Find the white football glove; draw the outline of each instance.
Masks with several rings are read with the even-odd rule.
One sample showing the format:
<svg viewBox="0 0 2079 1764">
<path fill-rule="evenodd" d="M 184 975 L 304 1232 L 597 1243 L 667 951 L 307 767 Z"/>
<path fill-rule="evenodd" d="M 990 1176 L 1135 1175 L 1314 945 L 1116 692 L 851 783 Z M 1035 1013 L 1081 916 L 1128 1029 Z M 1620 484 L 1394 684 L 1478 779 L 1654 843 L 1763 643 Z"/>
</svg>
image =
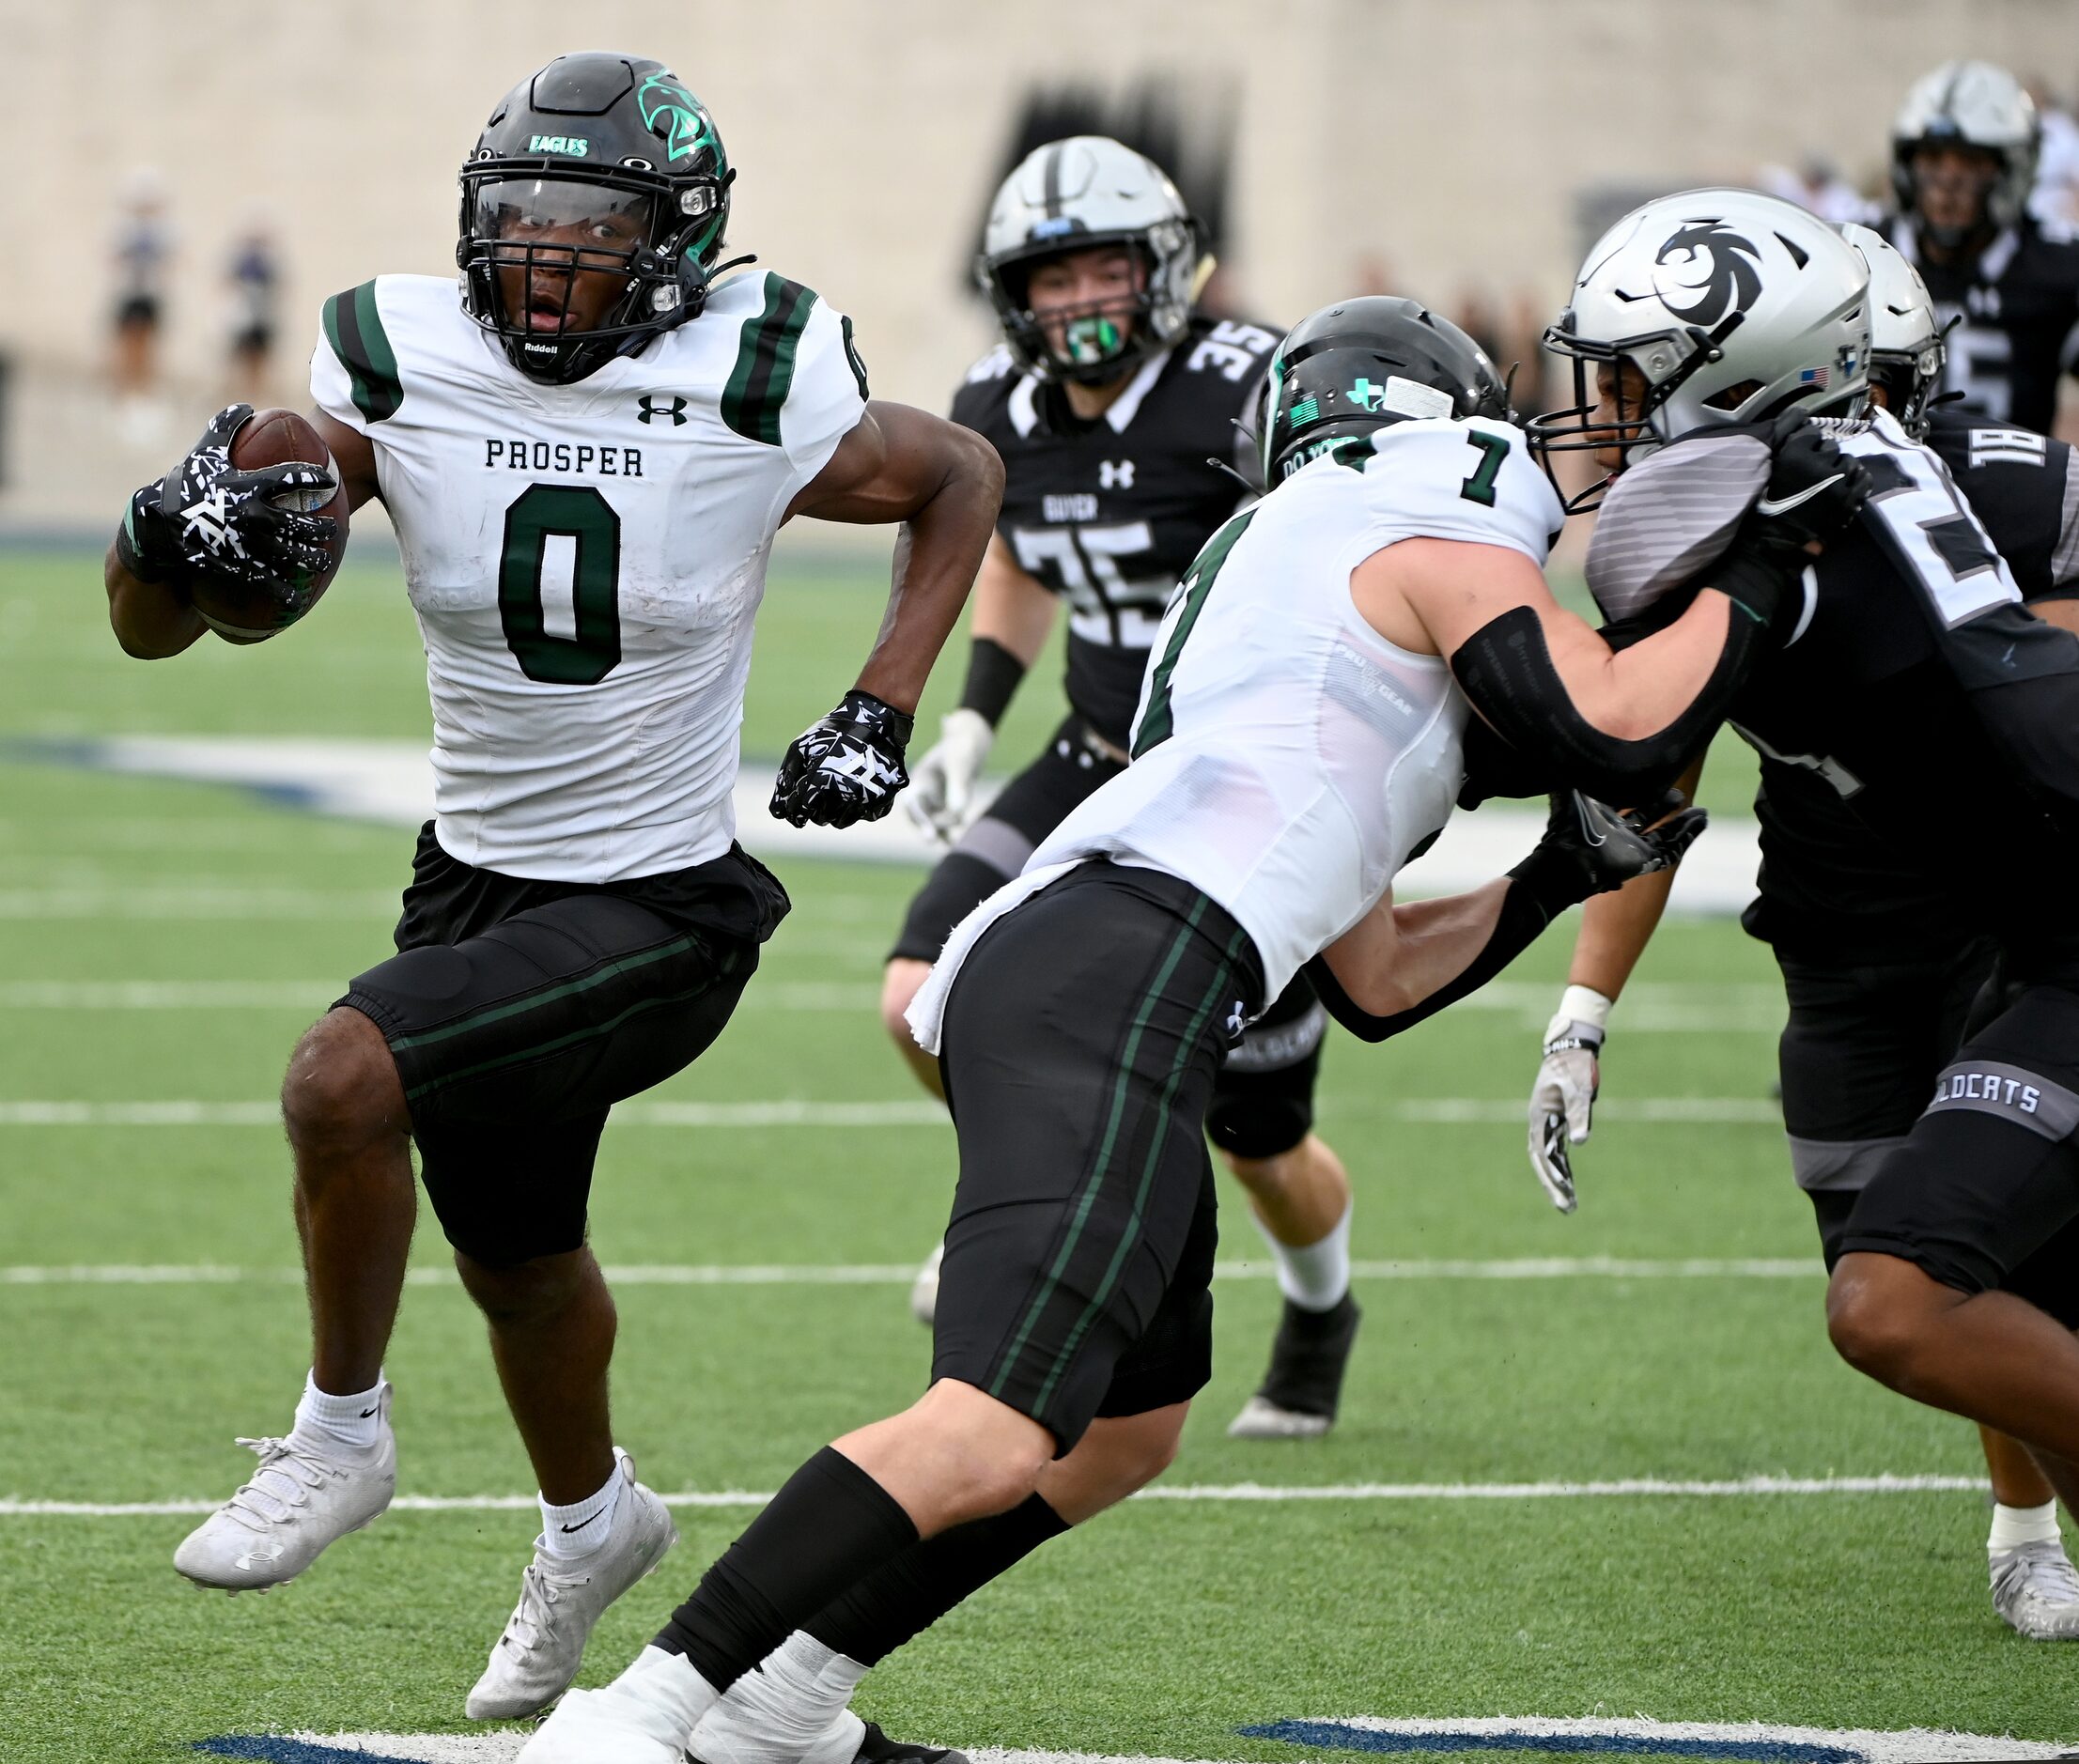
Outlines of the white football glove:
<svg viewBox="0 0 2079 1764">
<path fill-rule="evenodd" d="M 970 812 L 976 781 L 993 746 L 995 731 L 978 711 L 961 706 L 942 718 L 939 738 L 914 766 L 909 792 L 903 799 L 906 809 L 923 831 L 943 843 L 951 844 L 964 826 Z"/>
<path fill-rule="evenodd" d="M 1599 1089 L 1599 1058 L 1613 1000 L 1589 988 L 1570 984 L 1563 993 L 1559 1009 L 1546 1028 L 1542 1060 L 1530 1097 L 1528 1112 L 1528 1149 L 1532 1168 L 1551 1202 L 1562 1213 L 1575 1212 L 1577 1202 L 1568 1147 L 1584 1143 L 1590 1136 L 1592 1109 Z"/>
</svg>

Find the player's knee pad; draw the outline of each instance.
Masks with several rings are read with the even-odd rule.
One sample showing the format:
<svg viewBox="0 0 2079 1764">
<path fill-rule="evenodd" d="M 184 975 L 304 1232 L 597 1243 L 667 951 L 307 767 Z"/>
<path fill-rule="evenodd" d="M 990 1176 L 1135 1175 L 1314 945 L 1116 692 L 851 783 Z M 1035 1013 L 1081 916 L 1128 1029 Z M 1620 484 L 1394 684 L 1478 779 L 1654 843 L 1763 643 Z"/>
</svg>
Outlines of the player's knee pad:
<svg viewBox="0 0 2079 1764">
<path fill-rule="evenodd" d="M 1311 1086 L 1301 1093 L 1281 1093 L 1272 1087 L 1252 1085 L 1235 1093 L 1218 1091 L 1207 1114 L 1206 1130 L 1214 1144 L 1232 1157 L 1263 1161 L 1294 1151 L 1312 1130 L 1313 1111 Z"/>
<path fill-rule="evenodd" d="M 911 901 L 901 932 L 889 958 L 936 962 L 954 926 L 976 905 L 1002 885 L 1016 871 L 1006 872 L 967 851 L 954 850 L 939 861 Z"/>
</svg>

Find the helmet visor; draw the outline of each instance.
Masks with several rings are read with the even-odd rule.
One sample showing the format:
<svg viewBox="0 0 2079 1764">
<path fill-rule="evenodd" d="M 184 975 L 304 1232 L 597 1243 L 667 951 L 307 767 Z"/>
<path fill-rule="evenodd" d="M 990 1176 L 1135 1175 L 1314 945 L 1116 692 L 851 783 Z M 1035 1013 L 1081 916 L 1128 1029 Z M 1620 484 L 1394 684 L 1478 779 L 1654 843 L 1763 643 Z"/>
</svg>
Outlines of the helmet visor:
<svg viewBox="0 0 2079 1764">
<path fill-rule="evenodd" d="M 473 247 L 491 271 L 506 326 L 531 333 L 595 332 L 617 318 L 614 309 L 629 292 L 637 254 L 649 244 L 655 214 L 653 194 L 566 178 L 524 177 L 483 179 L 473 189 L 470 226 Z"/>
</svg>

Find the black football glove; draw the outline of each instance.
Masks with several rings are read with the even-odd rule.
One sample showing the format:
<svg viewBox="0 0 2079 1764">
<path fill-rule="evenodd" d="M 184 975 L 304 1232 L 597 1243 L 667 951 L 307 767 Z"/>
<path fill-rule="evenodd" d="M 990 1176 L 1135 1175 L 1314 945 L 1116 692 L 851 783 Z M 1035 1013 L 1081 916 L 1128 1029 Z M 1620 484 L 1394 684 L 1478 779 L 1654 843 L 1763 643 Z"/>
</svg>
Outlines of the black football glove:
<svg viewBox="0 0 2079 1764">
<path fill-rule="evenodd" d="M 840 828 L 888 814 L 897 793 L 909 783 L 904 754 L 913 730 L 913 718 L 863 690 L 848 691 L 836 708 L 791 743 L 781 764 L 769 807 L 770 814 L 799 827 L 814 824 Z"/>
<path fill-rule="evenodd" d="M 1761 496 L 1737 528 L 1723 562 L 1711 580 L 1761 624 L 1774 629 L 1791 622 L 1784 615 L 1787 606 L 1802 604 L 1794 590 L 1811 558 L 1805 546 L 1831 541 L 1859 514 L 1873 487 L 1863 463 L 1848 455 L 1802 410 L 1785 412 L 1769 426 L 1772 471 Z"/>
<path fill-rule="evenodd" d="M 1612 890 L 1637 876 L 1673 868 L 1708 823 L 1706 810 L 1683 807 L 1675 792 L 1649 809 L 1622 812 L 1574 790 L 1552 797 L 1546 830 L 1536 849 L 1509 874 L 1527 887 L 1550 916 L 1596 893 Z"/>
<path fill-rule="evenodd" d="M 231 440 L 254 410 L 241 402 L 221 410 L 182 462 L 162 479 L 134 492 L 117 538 L 118 562 L 143 580 L 176 580 L 197 575 L 261 589 L 292 609 L 331 565 L 336 521 L 304 509 L 325 504 L 337 487 L 335 478 L 316 465 L 289 462 L 246 471 L 231 466 Z"/>
</svg>

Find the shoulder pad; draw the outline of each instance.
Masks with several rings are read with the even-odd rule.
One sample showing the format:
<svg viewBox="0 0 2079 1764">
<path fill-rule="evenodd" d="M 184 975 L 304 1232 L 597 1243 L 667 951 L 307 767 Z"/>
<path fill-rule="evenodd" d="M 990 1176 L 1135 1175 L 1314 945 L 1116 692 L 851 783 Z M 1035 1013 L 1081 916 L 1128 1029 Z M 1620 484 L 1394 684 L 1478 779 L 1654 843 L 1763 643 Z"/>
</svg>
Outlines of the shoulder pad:
<svg viewBox="0 0 2079 1764">
<path fill-rule="evenodd" d="M 720 410 L 723 423 L 741 436 L 774 446 L 782 445 L 781 413 L 792 386 L 801 337 L 818 300 L 814 291 L 773 271 L 763 277 L 763 304 L 756 314 L 743 320 L 736 362 L 722 392 Z"/>
<path fill-rule="evenodd" d="M 970 366 L 964 377 L 963 383 L 969 385 L 1004 379 L 1016 369 L 1016 362 L 1008 346 L 1000 343 Z"/>
<path fill-rule="evenodd" d="M 1585 565 L 1588 585 L 1606 619 L 1614 622 L 1637 616 L 1720 558 L 1738 524 L 1765 487 L 1771 467 L 1770 446 L 1760 435 L 1749 432 L 1706 433 L 1660 449 L 1619 475 L 1601 505 Z"/>
<path fill-rule="evenodd" d="M 1280 341 L 1280 333 L 1240 319 L 1220 319 L 1209 322 L 1195 320 L 1188 333 L 1175 347 L 1186 373 L 1214 372 L 1223 379 L 1236 383 L 1251 379 Z"/>
<path fill-rule="evenodd" d="M 378 282 L 371 280 L 327 299 L 321 311 L 324 338 L 349 375 L 354 406 L 370 424 L 391 418 L 402 405 L 403 392 L 397 361 L 378 303 Z"/>
</svg>

